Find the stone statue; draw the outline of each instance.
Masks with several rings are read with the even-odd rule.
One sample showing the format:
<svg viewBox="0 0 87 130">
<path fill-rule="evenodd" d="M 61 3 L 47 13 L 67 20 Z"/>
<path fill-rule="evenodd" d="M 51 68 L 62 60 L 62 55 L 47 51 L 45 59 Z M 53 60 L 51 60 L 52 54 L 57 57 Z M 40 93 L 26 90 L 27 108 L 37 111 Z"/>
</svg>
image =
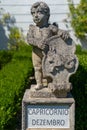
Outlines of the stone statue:
<svg viewBox="0 0 87 130">
<path fill-rule="evenodd" d="M 36 84 L 35 89 L 38 90 L 42 89 L 44 87 L 43 84 L 43 79 L 46 79 L 48 84 L 47 85 L 49 89 L 50 90 L 54 93 L 65 91 L 66 91 L 66 94 L 71 88 L 71 84 L 69 83 L 69 79 L 70 75 L 74 73 L 76 71 L 78 64 L 77 58 L 74 54 L 75 50 L 75 46 L 72 40 L 67 32 L 59 29 L 57 24 L 56 23 L 50 24 L 49 21 L 50 14 L 50 10 L 47 4 L 43 2 L 36 2 L 31 8 L 31 13 L 33 17 L 33 22 L 34 20 L 35 25 L 31 25 L 29 26 L 29 30 L 27 34 L 27 40 L 29 44 L 33 47 L 32 55 L 33 67 L 34 65 Z"/>
</svg>

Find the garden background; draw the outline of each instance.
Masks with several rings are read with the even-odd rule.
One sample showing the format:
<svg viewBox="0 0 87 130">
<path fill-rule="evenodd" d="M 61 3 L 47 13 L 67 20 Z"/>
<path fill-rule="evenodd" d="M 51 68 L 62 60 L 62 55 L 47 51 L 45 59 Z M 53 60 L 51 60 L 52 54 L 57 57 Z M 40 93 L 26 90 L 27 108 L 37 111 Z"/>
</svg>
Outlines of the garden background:
<svg viewBox="0 0 87 130">
<path fill-rule="evenodd" d="M 29 88 L 31 83 L 36 81 L 30 77 L 34 77 L 34 73 L 32 63 L 31 54 L 32 48 L 26 43 L 26 39 L 23 32 L 16 26 L 14 26 L 14 21 L 9 22 L 9 20 L 13 20 L 10 14 L 6 13 L 1 17 L 0 22 L 0 29 L 4 28 L 2 29 L 5 30 L 1 33 L 0 34 L 5 33 L 6 33 L 6 28 L 10 29 L 9 30 L 8 37 L 5 35 L 7 38 L 7 45 L 8 50 L 0 50 L 0 130 L 21 130 L 21 103 L 25 89 Z M 73 88 L 71 92 L 74 98 L 75 98 L 76 106 L 75 114 L 76 112 L 75 118 L 76 121 L 75 126 L 75 130 L 86 130 L 87 128 L 87 119 L 86 121 L 87 113 L 87 107 L 86 103 L 87 95 L 87 50 L 84 50 L 80 45 L 76 45 L 76 53 L 78 57 L 79 61 L 79 66 L 77 71 L 70 79 L 73 85 Z M 70 12 L 69 16 L 71 25 L 74 31 L 77 38 L 82 40 L 86 39 L 87 25 L 87 0 L 81 0 L 81 1 L 75 8 L 73 2 L 69 0 L 69 8 Z M 6 42 L 5 40 L 3 43 L 1 41 L 0 46 Z M 78 26 L 73 26 L 74 25 L 78 25 Z M 67 25 L 67 21 L 65 21 L 66 23 Z M 77 23 L 79 20 L 78 24 Z"/>
</svg>

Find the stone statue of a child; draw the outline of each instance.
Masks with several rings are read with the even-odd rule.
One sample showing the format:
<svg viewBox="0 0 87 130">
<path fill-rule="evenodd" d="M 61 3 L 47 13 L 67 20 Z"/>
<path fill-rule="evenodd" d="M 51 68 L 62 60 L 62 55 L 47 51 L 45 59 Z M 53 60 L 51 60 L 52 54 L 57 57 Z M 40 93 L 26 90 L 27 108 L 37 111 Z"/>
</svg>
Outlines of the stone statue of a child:
<svg viewBox="0 0 87 130">
<path fill-rule="evenodd" d="M 44 50 L 46 46 L 47 45 L 43 44 L 46 39 L 55 35 L 59 35 L 64 39 L 68 38 L 68 35 L 63 31 L 59 30 L 57 25 L 55 23 L 53 24 L 49 24 L 50 10 L 47 4 L 43 2 L 37 2 L 34 4 L 33 5 L 31 9 L 31 13 L 33 17 L 33 21 L 34 21 L 36 25 L 31 25 L 29 26 L 29 30 L 27 34 L 27 40 L 29 44 L 33 46 L 32 56 L 32 60 L 35 71 L 35 77 L 37 85 L 35 87 L 36 90 L 38 90 L 42 88 L 43 88 L 43 79 L 42 64 L 43 52 L 43 48 Z"/>
</svg>

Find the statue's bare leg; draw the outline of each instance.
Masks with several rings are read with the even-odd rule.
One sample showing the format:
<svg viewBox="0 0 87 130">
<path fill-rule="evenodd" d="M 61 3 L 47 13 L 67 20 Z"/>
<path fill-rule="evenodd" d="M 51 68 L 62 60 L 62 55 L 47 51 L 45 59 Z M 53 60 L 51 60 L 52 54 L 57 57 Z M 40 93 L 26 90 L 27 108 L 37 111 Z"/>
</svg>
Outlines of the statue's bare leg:
<svg viewBox="0 0 87 130">
<path fill-rule="evenodd" d="M 35 72 L 35 77 L 37 85 L 35 87 L 36 90 L 38 90 L 42 88 L 43 86 L 43 80 L 42 82 L 43 78 L 42 67 L 42 55 L 41 54 L 37 55 L 37 54 L 33 52 L 32 55 L 32 59 Z"/>
<path fill-rule="evenodd" d="M 42 82 L 43 84 L 42 79 L 43 75 L 42 77 L 42 71 L 40 65 L 38 66 L 40 67 L 35 67 L 35 77 L 37 85 L 35 87 L 36 90 L 41 89 L 43 86 Z"/>
</svg>

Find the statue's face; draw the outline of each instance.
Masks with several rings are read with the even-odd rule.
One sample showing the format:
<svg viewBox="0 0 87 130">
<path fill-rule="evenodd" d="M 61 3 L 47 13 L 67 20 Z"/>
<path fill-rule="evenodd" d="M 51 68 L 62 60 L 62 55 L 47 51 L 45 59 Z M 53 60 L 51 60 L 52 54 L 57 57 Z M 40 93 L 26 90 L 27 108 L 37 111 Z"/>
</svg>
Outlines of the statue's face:
<svg viewBox="0 0 87 130">
<path fill-rule="evenodd" d="M 38 26 L 42 26 L 47 23 L 48 19 L 47 21 L 47 17 L 44 11 L 40 10 L 42 9 L 38 7 L 39 8 L 33 8 L 31 14 L 32 12 L 33 20 L 36 24 Z"/>
</svg>

